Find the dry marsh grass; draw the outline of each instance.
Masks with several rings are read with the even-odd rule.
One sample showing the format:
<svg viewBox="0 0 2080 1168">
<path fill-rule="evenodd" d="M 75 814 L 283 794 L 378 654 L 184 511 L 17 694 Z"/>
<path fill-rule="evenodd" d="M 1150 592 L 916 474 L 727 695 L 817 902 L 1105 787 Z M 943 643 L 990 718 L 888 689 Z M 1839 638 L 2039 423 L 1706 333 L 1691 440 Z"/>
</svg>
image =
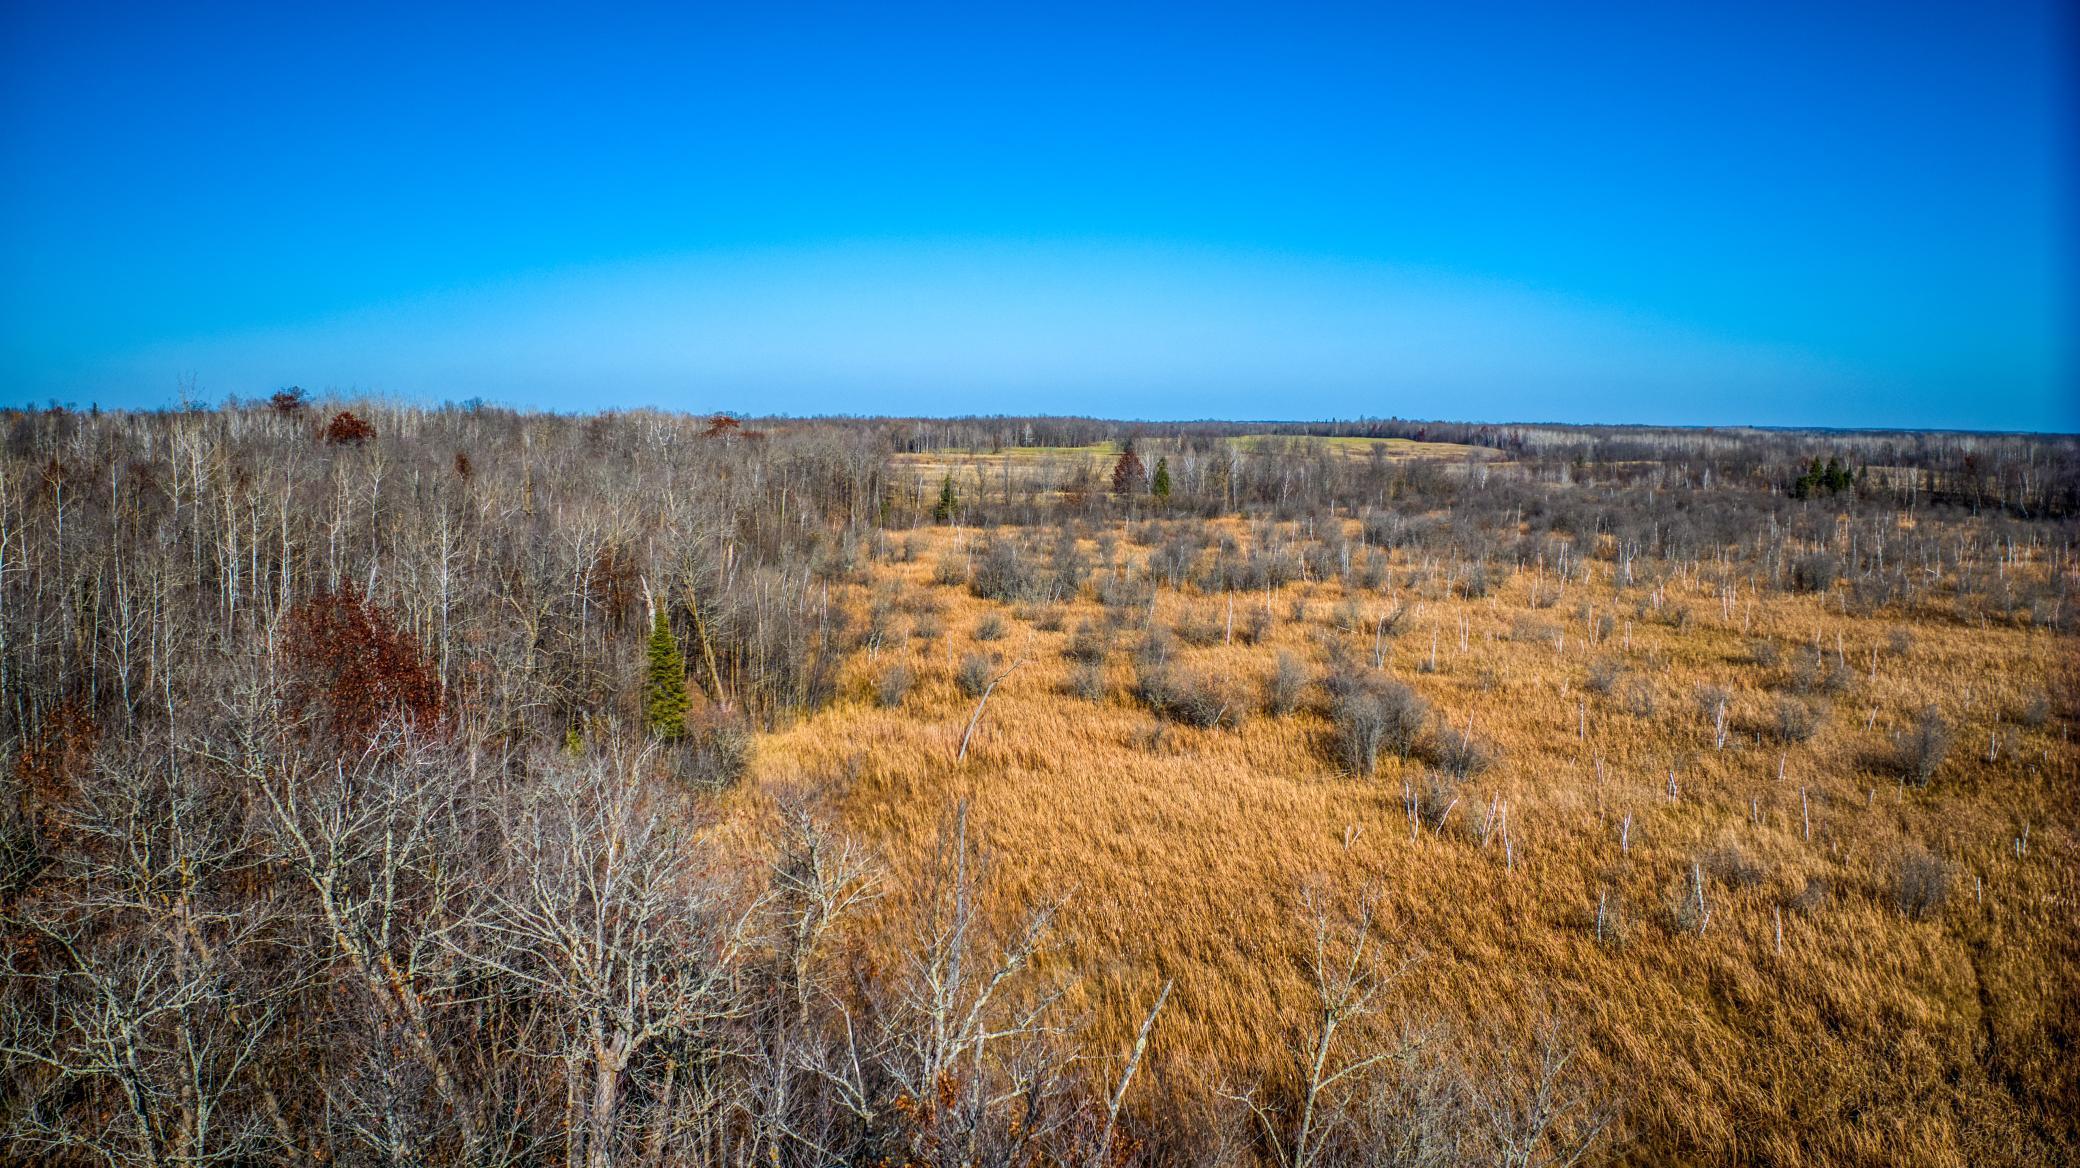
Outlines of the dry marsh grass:
<svg viewBox="0 0 2080 1168">
<path fill-rule="evenodd" d="M 1703 573 L 1618 590 L 1602 562 L 1571 582 L 1524 570 L 1469 600 L 1441 568 L 1395 556 L 1381 591 L 1307 580 L 1233 596 L 1160 586 L 1149 601 L 1108 610 L 1089 590 L 1051 602 L 1045 623 L 935 575 L 935 565 L 968 558 L 975 531 L 921 530 L 914 556 L 869 565 L 873 588 L 931 604 L 943 637 L 891 640 L 850 662 L 838 703 L 761 740 L 755 782 L 729 797 L 741 820 L 755 819 L 774 791 L 824 784 L 846 825 L 901 871 L 922 863 L 949 803 L 966 799 L 994 855 L 996 911 L 1065 898 L 1049 961 L 1077 974 L 1065 1002 L 1100 1050 L 1127 1046 L 1158 986 L 1176 980 L 1149 1058 L 1178 1099 L 1283 1071 L 1283 1039 L 1306 1012 L 1296 897 L 1310 880 L 1377 891 L 1383 922 L 1417 963 L 1396 988 L 1396 1015 L 1460 1028 L 1529 1027 L 1542 1010 L 1566 1018 L 1581 1044 L 1579 1070 L 1623 1104 L 1619 1157 L 1640 1162 L 1923 1163 L 2045 1162 L 2074 1147 L 2080 979 L 2071 723 L 2032 713 L 2071 679 L 2076 647 L 2071 635 L 1907 614 L 1845 615 L 1826 593 L 1728 592 Z M 1334 763 L 1319 685 L 1286 717 L 1261 707 L 1281 652 L 1318 674 L 1332 656 L 1409 685 L 1435 713 L 1430 735 L 1468 734 L 1493 764 L 1454 782 L 1436 779 L 1436 759 L 1382 752 L 1376 774 L 1360 778 Z M 1184 625 L 1174 661 L 1221 688 L 1239 716 L 1211 730 L 1158 718 L 1132 695 L 1141 629 Z M 1895 762 L 1903 740 L 1932 708 L 1954 739 L 1931 783 L 1916 787 Z M 991 695 L 964 761 L 955 756 L 976 704 L 961 663 L 977 652 L 1020 662 Z M 1108 551 L 1116 574 L 1134 578 L 1151 552 L 1128 537 Z M 915 678 L 900 704 L 876 698 L 889 669 Z M 1794 699 L 1810 724 L 1781 730 Z M 1095 630 L 1116 629 L 1094 663 Z M 1390 635 L 1375 622 L 1405 604 Z"/>
</svg>

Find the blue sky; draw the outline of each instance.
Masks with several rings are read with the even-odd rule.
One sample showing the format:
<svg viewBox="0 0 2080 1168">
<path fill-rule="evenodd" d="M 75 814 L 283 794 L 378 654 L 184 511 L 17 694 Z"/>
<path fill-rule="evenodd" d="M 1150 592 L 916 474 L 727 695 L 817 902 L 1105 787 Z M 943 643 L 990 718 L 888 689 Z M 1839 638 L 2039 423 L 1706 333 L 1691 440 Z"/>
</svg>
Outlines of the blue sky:
<svg viewBox="0 0 2080 1168">
<path fill-rule="evenodd" d="M 769 412 L 1081 412 L 1148 417 L 1385 415 L 1489 419 L 2080 429 L 2074 336 L 2073 30 L 2057 4 L 927 5 L 613 7 L 47 4 L 12 0 L 0 36 L 0 400 L 140 405 L 265 393 L 282 385 L 571 409 L 640 404 Z"/>
</svg>

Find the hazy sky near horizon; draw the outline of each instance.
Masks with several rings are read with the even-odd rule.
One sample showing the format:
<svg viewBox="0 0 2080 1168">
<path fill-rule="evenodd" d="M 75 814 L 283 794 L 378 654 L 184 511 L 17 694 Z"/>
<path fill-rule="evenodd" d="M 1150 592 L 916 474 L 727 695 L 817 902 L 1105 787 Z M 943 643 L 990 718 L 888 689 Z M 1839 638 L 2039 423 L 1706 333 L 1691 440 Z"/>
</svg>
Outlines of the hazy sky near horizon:
<svg viewBox="0 0 2080 1168">
<path fill-rule="evenodd" d="M 303 387 L 568 409 L 645 405 L 771 413 L 1068 412 L 1155 418 L 1356 416 L 2080 430 L 2075 335 L 2074 28 L 2059 2 L 1858 4 L 1052 5 L 461 6 L 112 5 L 14 0 L 0 19 L 0 401 L 150 406 Z"/>
</svg>

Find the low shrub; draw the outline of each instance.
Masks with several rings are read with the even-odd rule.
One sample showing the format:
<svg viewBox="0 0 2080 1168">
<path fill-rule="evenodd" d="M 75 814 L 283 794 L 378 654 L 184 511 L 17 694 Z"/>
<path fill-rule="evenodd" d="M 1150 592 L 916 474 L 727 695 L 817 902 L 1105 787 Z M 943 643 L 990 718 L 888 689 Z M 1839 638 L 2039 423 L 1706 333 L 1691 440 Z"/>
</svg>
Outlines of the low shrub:
<svg viewBox="0 0 2080 1168">
<path fill-rule="evenodd" d="M 1771 729 L 1779 742 L 1788 745 L 1799 744 L 1809 741 L 1816 733 L 1820 719 L 1814 708 L 1802 701 L 1787 697 L 1779 700 Z"/>
<path fill-rule="evenodd" d="M 1903 777 L 1917 786 L 1926 787 L 1939 771 L 1947 757 L 1952 744 L 1952 732 L 1948 723 L 1934 706 L 1929 706 L 1918 715 L 1912 727 L 1896 736 L 1894 742 L 1896 766 Z"/>
<path fill-rule="evenodd" d="M 898 663 L 885 670 L 876 683 L 875 696 L 877 703 L 884 708 L 893 708 L 901 705 L 914 685 L 914 673 L 908 665 Z"/>
<path fill-rule="evenodd" d="M 1003 602 L 1035 598 L 1040 591 L 1039 573 L 1031 559 L 1021 554 L 1016 545 L 1009 540 L 995 539 L 988 545 L 977 559 L 968 580 L 969 591 L 979 598 Z"/>
<path fill-rule="evenodd" d="M 1809 593 L 1825 592 L 1832 588 L 1840 574 L 1840 563 L 1833 555 L 1822 552 L 1800 556 L 1792 562 L 1790 574 L 1792 585 L 1797 591 Z"/>
<path fill-rule="evenodd" d="M 1463 778 L 1479 774 L 1487 770 L 1494 762 L 1492 748 L 1481 743 L 1467 731 L 1446 727 L 1435 736 L 1431 752 L 1433 762 L 1439 769 Z"/>
<path fill-rule="evenodd" d="M 749 727 L 739 720 L 731 718 L 702 723 L 693 727 L 677 748 L 680 758 L 679 775 L 692 786 L 709 791 L 718 791 L 734 786 L 749 772 L 755 753 L 755 739 Z"/>
<path fill-rule="evenodd" d="M 1064 688 L 1070 695 L 1089 701 L 1101 701 L 1107 696 L 1108 687 L 1103 667 L 1095 663 L 1079 664 L 1071 670 Z"/>
<path fill-rule="evenodd" d="M 1910 848 L 1903 854 L 1896 870 L 1893 890 L 1895 906 L 1909 920 L 1923 920 L 1938 914 L 1948 897 L 1949 877 L 1946 865 L 1923 847 L 1917 845 Z"/>
<path fill-rule="evenodd" d="M 1103 662 L 1110 652 L 1110 641 L 1106 635 L 1087 621 L 1078 625 L 1064 651 L 1064 655 L 1071 661 L 1089 665 L 1095 665 Z"/>
<path fill-rule="evenodd" d="M 1350 773 L 1361 776 L 1374 774 L 1380 753 L 1390 751 L 1406 759 L 1419 743 L 1428 710 L 1420 697 L 1404 684 L 1380 679 L 1360 684 L 1340 684 L 1334 687 L 1330 710 L 1331 742 L 1336 761 Z"/>
<path fill-rule="evenodd" d="M 985 692 L 995 674 L 996 663 L 990 656 L 979 653 L 971 653 L 963 656 L 954 674 L 955 686 L 965 697 L 978 698 Z"/>
<path fill-rule="evenodd" d="M 1138 674 L 1135 689 L 1136 697 L 1160 718 L 1196 727 L 1211 729 L 1233 721 L 1231 714 L 1235 706 L 1221 686 L 1205 676 L 1165 667 L 1144 666 Z"/>
<path fill-rule="evenodd" d="M 1303 698 L 1308 681 L 1307 671 L 1296 656 L 1286 651 L 1279 651 L 1273 670 L 1265 685 L 1264 705 L 1266 713 L 1278 717 L 1286 716 L 1298 708 Z"/>
</svg>

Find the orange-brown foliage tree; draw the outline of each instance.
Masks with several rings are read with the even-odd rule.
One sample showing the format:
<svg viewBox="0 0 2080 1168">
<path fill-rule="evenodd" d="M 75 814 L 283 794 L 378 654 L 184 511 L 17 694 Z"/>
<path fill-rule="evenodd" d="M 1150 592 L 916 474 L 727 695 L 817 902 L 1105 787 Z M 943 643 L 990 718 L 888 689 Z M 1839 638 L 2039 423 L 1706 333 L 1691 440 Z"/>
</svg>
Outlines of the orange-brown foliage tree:
<svg viewBox="0 0 2080 1168">
<path fill-rule="evenodd" d="M 364 749 L 387 724 L 399 722 L 419 731 L 438 725 L 443 711 L 443 692 L 436 669 L 416 638 L 396 624 L 391 614 L 350 586 L 312 596 L 299 603 L 289 614 L 286 652 L 295 676 L 289 692 L 289 709 L 298 717 L 319 717 L 343 749 Z"/>
<path fill-rule="evenodd" d="M 359 445 L 375 437 L 376 433 L 372 424 L 350 411 L 343 410 L 334 415 L 323 431 L 324 442 L 335 445 Z"/>
<path fill-rule="evenodd" d="M 46 846 L 63 830 L 62 809 L 77 793 L 77 783 L 91 761 L 101 733 L 87 706 L 76 697 L 67 699 L 50 712 L 38 732 L 24 740 L 15 759 L 15 774 L 27 824 L 38 842 Z"/>
<path fill-rule="evenodd" d="M 1112 470 L 1112 488 L 1115 494 L 1125 495 L 1139 492 L 1143 488 L 1145 478 L 1144 469 L 1133 442 L 1129 439 Z"/>
</svg>

